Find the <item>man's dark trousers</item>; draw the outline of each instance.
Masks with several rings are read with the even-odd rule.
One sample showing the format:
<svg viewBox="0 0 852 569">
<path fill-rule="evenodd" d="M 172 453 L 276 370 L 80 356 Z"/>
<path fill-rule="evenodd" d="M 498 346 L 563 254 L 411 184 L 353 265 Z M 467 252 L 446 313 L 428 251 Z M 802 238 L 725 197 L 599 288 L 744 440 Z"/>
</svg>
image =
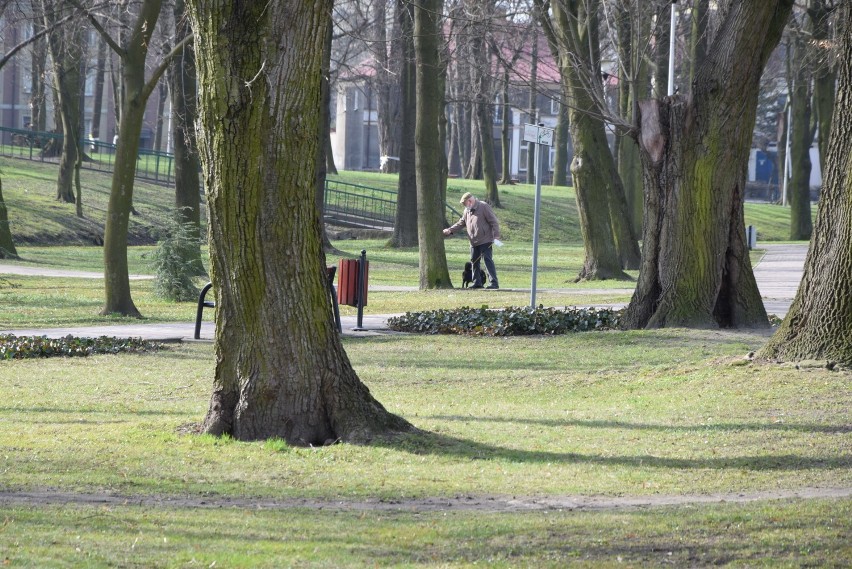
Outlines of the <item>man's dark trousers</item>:
<svg viewBox="0 0 852 569">
<path fill-rule="evenodd" d="M 474 287 L 480 287 L 486 284 L 481 282 L 482 276 L 480 269 L 480 260 L 484 261 L 490 280 L 491 287 L 498 287 L 498 281 L 496 273 L 496 269 L 492 257 L 492 242 L 487 243 L 471 247 L 471 260 L 473 264 Z"/>
</svg>

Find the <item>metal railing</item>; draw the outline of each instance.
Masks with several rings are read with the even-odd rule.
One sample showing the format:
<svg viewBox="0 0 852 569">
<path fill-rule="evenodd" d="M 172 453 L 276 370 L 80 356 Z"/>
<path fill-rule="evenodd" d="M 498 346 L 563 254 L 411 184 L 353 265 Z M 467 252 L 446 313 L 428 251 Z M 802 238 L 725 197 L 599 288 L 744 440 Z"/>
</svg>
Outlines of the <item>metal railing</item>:
<svg viewBox="0 0 852 569">
<path fill-rule="evenodd" d="M 396 191 L 382 189 L 332 180 L 327 180 L 325 192 L 325 220 L 342 226 L 365 227 L 380 229 L 393 228 L 396 209 Z"/>
<path fill-rule="evenodd" d="M 351 227 L 393 230 L 397 205 L 397 191 L 327 179 L 325 195 L 325 220 L 334 224 Z M 10 157 L 43 162 L 58 162 L 63 138 L 62 134 L 4 127 L 0 127 L 0 155 Z M 174 181 L 174 156 L 170 153 L 138 149 L 136 178 L 163 185 L 172 185 Z M 83 142 L 87 158 L 82 162 L 82 168 L 95 171 L 112 172 L 114 168 L 116 145 L 86 138 Z M 453 221 L 461 216 L 460 212 L 448 203 L 444 214 Z M 46 147 L 55 147 L 49 152 L 45 152 Z"/>
<path fill-rule="evenodd" d="M 397 206 L 397 191 L 384 189 L 332 180 L 327 180 L 325 190 L 325 221 L 337 225 L 347 227 L 392 230 L 394 225 Z M 445 215 L 454 221 L 460 217 L 461 213 L 449 204 L 445 204 Z"/>
<path fill-rule="evenodd" d="M 58 162 L 61 148 L 64 138 L 62 134 L 4 127 L 0 127 L 0 155 L 10 157 L 45 162 Z M 162 152 L 139 148 L 137 155 L 137 164 L 136 177 L 156 184 L 169 185 L 174 184 L 174 156 L 170 153 Z M 114 168 L 116 145 L 86 138 L 83 142 L 83 147 L 86 154 L 81 167 L 88 170 L 112 172 Z"/>
</svg>

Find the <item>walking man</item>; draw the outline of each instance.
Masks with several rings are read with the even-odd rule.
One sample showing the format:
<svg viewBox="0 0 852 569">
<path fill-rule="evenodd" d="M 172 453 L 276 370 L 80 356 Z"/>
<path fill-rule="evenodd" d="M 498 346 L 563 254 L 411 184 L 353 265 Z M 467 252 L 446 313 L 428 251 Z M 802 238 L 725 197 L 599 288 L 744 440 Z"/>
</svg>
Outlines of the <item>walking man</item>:
<svg viewBox="0 0 852 569">
<path fill-rule="evenodd" d="M 485 288 L 492 289 L 499 289 L 498 280 L 495 266 L 492 257 L 492 246 L 496 241 L 499 245 L 500 235 L 499 223 L 491 207 L 468 192 L 462 196 L 460 203 L 465 206 L 465 210 L 460 220 L 450 227 L 443 230 L 443 235 L 452 235 L 455 231 L 464 227 L 467 232 L 471 248 L 471 257 L 473 277 L 473 283 L 470 288 L 483 288 L 482 275 L 480 268 L 480 260 L 483 260 L 491 283 Z"/>
</svg>

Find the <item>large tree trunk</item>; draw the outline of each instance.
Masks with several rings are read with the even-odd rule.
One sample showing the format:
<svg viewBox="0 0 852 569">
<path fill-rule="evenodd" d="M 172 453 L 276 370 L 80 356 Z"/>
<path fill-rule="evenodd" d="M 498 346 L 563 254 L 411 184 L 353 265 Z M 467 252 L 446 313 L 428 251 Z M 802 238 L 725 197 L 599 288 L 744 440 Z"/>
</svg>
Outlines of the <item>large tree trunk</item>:
<svg viewBox="0 0 852 569">
<path fill-rule="evenodd" d="M 810 177 L 812 166 L 810 158 L 810 150 L 814 133 L 811 127 L 811 70 L 806 62 L 807 45 L 806 40 L 800 29 L 794 39 L 791 67 L 793 75 L 789 87 L 792 115 L 790 127 L 790 153 L 791 175 L 788 190 L 790 213 L 790 240 L 806 240 L 810 238 L 812 230 L 810 195 Z"/>
<path fill-rule="evenodd" d="M 141 316 L 131 297 L 127 259 L 128 231 L 129 219 L 133 205 L 133 194 L 140 136 L 147 101 L 165 68 L 165 62 L 156 69 L 146 84 L 145 77 L 145 64 L 152 34 L 159 16 L 162 0 L 145 0 L 139 7 L 134 20 L 128 28 L 125 43 L 119 47 L 122 63 L 120 71 L 121 79 L 121 90 L 120 121 L 114 167 L 104 237 L 105 304 L 101 314 L 115 313 L 127 316 Z"/>
<path fill-rule="evenodd" d="M 784 321 L 766 345 L 758 353 L 758 357 L 779 360 L 825 360 L 852 365 L 852 310 L 850 306 L 852 295 L 852 147 L 849 143 L 852 138 L 852 7 L 847 2 L 841 9 L 839 16 L 840 54 L 838 58 L 839 74 L 831 132 L 828 144 L 824 183 L 813 236 L 805 264 L 804 274 L 796 296 Z"/>
<path fill-rule="evenodd" d="M 215 348 L 217 359 L 213 393 L 203 429 L 210 434 L 228 434 L 243 441 L 277 437 L 297 445 L 322 445 L 338 441 L 365 442 L 387 433 L 411 428 L 406 421 L 387 412 L 359 380 L 347 357 L 334 324 L 326 284 L 319 215 L 315 205 L 315 177 L 321 97 L 320 74 L 326 27 L 330 25 L 330 1 L 241 2 L 225 8 L 223 4 L 190 0 L 190 15 L 198 45 L 200 96 L 201 154 L 208 184 L 212 274 L 217 303 Z"/>
<path fill-rule="evenodd" d="M 622 268 L 638 268 L 640 259 L 638 244 L 630 229 L 623 190 L 606 137 L 605 124 L 595 112 L 596 106 L 588 77 L 600 78 L 600 66 L 598 50 L 596 1 L 588 4 L 578 2 L 564 5 L 570 12 L 555 5 L 552 7 L 553 41 L 560 51 L 561 74 L 568 100 L 570 128 L 574 154 L 571 169 L 584 241 L 585 261 L 577 280 L 628 279 Z"/>
<path fill-rule="evenodd" d="M 2 193 L 2 182 L 0 179 L 0 259 L 14 259 L 18 257 L 17 251 L 13 240 L 8 219 L 7 208 Z"/>
<path fill-rule="evenodd" d="M 175 205 L 182 222 L 191 224 L 197 246 L 192 248 L 191 256 L 183 261 L 193 267 L 192 272 L 199 275 L 206 274 L 201 257 L 201 237 L 200 159 L 198 154 L 195 129 L 197 114 L 197 82 L 194 47 L 188 44 L 181 54 L 173 59 L 168 72 L 169 92 L 171 99 L 171 133 L 174 146 L 175 188 Z M 190 32 L 184 0 L 177 0 L 174 5 L 175 42 L 182 41 Z"/>
<path fill-rule="evenodd" d="M 441 69 L 439 54 L 440 15 L 442 11 L 442 0 L 424 0 L 414 7 L 414 42 L 416 61 L 416 162 L 419 259 L 419 279 L 420 289 L 451 288 L 442 231 L 445 225 L 444 212 L 444 203 L 441 198 L 439 173 L 441 169 L 443 149 L 440 143 L 439 124 L 442 115 L 443 91 L 444 82 L 440 78 Z"/>
<path fill-rule="evenodd" d="M 393 235 L 389 243 L 395 247 L 414 247 L 418 245 L 417 200 L 417 177 L 415 156 L 416 106 L 416 77 L 413 30 L 413 6 L 409 3 L 398 0 L 398 15 L 400 22 L 402 52 L 400 74 L 401 100 L 401 123 L 399 172 L 397 200 Z"/>
<path fill-rule="evenodd" d="M 743 211 L 743 197 L 749 153 L 756 112 L 760 77 L 766 61 L 778 42 L 792 7 L 793 0 L 752 1 L 735 0 L 730 6 L 706 60 L 696 76 L 689 95 L 644 102 L 640 108 L 640 137 L 645 183 L 645 207 L 642 266 L 636 289 L 623 321 L 631 328 L 674 326 L 703 327 L 765 327 L 769 325 L 752 270 L 746 244 Z"/>
<path fill-rule="evenodd" d="M 85 75 L 83 71 L 85 47 L 84 40 L 85 27 L 78 25 L 66 25 L 47 35 L 53 64 L 54 80 L 63 136 L 57 183 L 56 199 L 68 203 L 75 203 L 74 186 L 74 170 L 81 150 L 82 128 L 81 98 Z M 63 7 L 53 0 L 41 0 L 45 26 L 51 29 L 65 15 Z M 74 7 L 66 6 L 69 10 Z"/>
</svg>

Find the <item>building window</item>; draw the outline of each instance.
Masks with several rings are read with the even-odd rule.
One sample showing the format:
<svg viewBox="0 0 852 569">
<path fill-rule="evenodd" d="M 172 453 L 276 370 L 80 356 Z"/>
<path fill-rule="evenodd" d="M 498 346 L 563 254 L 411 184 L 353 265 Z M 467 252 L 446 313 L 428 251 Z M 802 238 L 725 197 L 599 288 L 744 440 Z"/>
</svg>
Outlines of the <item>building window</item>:
<svg viewBox="0 0 852 569">
<path fill-rule="evenodd" d="M 550 99 L 551 115 L 559 115 L 560 111 L 561 104 L 561 100 L 558 96 Z"/>
<path fill-rule="evenodd" d="M 552 147 L 549 147 L 549 171 L 553 172 L 554 170 L 555 157 L 556 151 L 555 147 L 550 146 Z"/>
<path fill-rule="evenodd" d="M 527 172 L 528 148 L 528 143 L 524 142 L 521 145 L 519 153 L 519 161 L 518 170 L 521 172 Z"/>
</svg>

